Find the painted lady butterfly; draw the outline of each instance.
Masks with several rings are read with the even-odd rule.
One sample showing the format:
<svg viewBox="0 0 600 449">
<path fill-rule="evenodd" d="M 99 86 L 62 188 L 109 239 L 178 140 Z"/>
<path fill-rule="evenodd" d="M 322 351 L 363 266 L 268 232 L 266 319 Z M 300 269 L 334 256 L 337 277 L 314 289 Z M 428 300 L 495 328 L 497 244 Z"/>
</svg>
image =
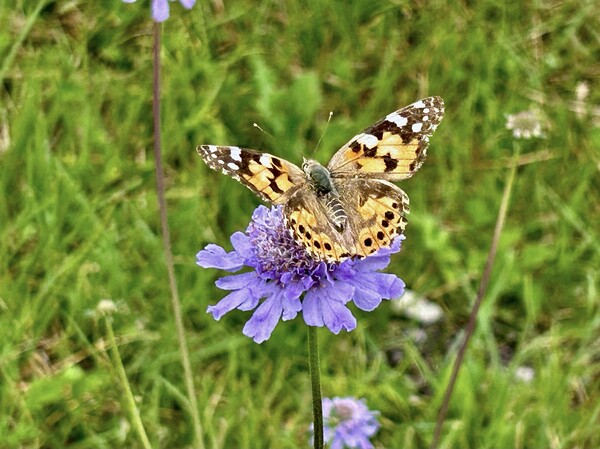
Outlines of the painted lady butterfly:
<svg viewBox="0 0 600 449">
<path fill-rule="evenodd" d="M 390 182 L 409 178 L 419 169 L 425 160 L 429 139 L 443 118 L 445 106 L 441 97 L 428 97 L 389 114 L 353 138 L 335 153 L 326 168 L 314 160 L 304 160 L 302 168 L 281 158 L 272 155 L 234 146 L 201 145 L 196 150 L 210 168 L 221 171 L 239 181 L 267 202 L 283 206 L 287 226 L 295 239 L 306 247 L 307 251 L 316 259 L 333 262 L 356 256 L 365 257 L 380 248 L 389 246 L 394 238 L 404 232 L 409 206 L 408 196 L 398 187 Z"/>
</svg>

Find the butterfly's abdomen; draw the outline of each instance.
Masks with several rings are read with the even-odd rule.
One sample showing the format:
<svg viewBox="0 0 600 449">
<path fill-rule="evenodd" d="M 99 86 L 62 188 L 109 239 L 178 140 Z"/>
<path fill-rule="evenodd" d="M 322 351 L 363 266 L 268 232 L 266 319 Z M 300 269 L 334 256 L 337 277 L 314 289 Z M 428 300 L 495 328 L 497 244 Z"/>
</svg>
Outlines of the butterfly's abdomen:
<svg viewBox="0 0 600 449">
<path fill-rule="evenodd" d="M 346 227 L 348 219 L 346 212 L 343 207 L 341 203 L 337 194 L 332 192 L 324 196 L 324 201 L 328 216 L 334 225 L 338 232 L 342 232 Z"/>
<path fill-rule="evenodd" d="M 316 161 L 312 160 L 305 160 L 303 166 L 305 172 L 312 187 L 319 198 L 323 201 L 328 217 L 339 233 L 346 228 L 348 217 L 339 199 L 339 195 L 334 185 L 328 170 Z"/>
</svg>

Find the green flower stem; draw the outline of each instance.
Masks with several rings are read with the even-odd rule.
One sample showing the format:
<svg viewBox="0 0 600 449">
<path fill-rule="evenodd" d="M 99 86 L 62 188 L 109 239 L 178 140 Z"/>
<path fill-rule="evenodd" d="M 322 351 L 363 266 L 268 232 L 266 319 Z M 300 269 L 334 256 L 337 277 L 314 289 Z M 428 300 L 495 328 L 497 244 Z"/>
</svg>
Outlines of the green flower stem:
<svg viewBox="0 0 600 449">
<path fill-rule="evenodd" d="M 162 166 L 160 115 L 160 59 L 161 37 L 161 24 L 154 22 L 153 68 L 153 111 L 155 168 L 156 184 L 163 245 L 171 295 L 171 301 L 177 333 L 182 364 L 189 403 L 189 410 L 191 414 L 194 432 L 194 447 L 198 449 L 205 449 L 203 434 L 198 408 L 190 360 L 177 285 L 175 274 L 173 257 L 171 245 L 165 196 L 164 172 Z"/>
<path fill-rule="evenodd" d="M 133 427 L 138 434 L 144 449 L 151 449 L 151 445 L 148 438 L 140 416 L 139 410 L 136 405 L 127 377 L 117 345 L 112 325 L 112 319 L 109 317 L 105 317 L 106 329 L 108 337 L 112 363 L 116 370 L 120 384 L 124 391 L 125 395 L 126 404 Z"/>
<path fill-rule="evenodd" d="M 308 326 L 308 341 L 309 363 L 309 368 L 311 380 L 313 409 L 314 431 L 314 449 L 321 449 L 324 447 L 323 432 L 323 421 L 322 402 L 320 376 L 320 366 L 318 340 L 317 332 L 318 328 L 314 326 Z"/>
</svg>

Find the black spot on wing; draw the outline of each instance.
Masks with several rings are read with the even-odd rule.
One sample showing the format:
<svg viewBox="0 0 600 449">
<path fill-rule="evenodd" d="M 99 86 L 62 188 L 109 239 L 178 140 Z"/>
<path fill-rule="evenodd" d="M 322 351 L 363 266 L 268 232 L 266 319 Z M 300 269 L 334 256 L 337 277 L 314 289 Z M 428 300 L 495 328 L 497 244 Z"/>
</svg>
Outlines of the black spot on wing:
<svg viewBox="0 0 600 449">
<path fill-rule="evenodd" d="M 398 165 L 398 160 L 394 159 L 388 154 L 386 154 L 383 158 L 385 165 L 385 172 L 390 172 L 396 169 Z"/>
<path fill-rule="evenodd" d="M 377 152 L 377 145 L 372 148 L 364 147 L 364 156 L 367 157 L 375 157 Z"/>
</svg>

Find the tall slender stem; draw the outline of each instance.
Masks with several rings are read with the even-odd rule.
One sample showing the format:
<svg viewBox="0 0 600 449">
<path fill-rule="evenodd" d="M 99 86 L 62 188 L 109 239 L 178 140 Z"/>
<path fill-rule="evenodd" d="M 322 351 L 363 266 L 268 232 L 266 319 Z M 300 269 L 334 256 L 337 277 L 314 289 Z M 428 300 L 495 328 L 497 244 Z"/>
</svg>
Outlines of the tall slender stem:
<svg viewBox="0 0 600 449">
<path fill-rule="evenodd" d="M 309 368 L 311 380 L 313 409 L 314 431 L 314 449 L 322 449 L 324 445 L 323 434 L 323 421 L 322 402 L 320 376 L 320 366 L 317 327 L 313 326 L 308 326 L 308 340 L 309 362 Z"/>
<path fill-rule="evenodd" d="M 136 405 L 135 401 L 122 361 L 116 342 L 111 317 L 106 317 L 105 319 L 106 327 L 112 362 L 116 370 L 121 386 L 124 390 L 126 403 L 132 424 L 140 439 L 144 449 L 151 449 L 151 445 L 142 422 L 141 419 L 139 410 Z"/>
<path fill-rule="evenodd" d="M 486 292 L 495 259 L 498 244 L 505 220 L 508 208 L 510 196 L 514 182 L 518 161 L 519 152 L 517 147 L 515 151 L 514 161 L 504 190 L 492 240 L 486 263 L 475 302 L 472 309 L 463 342 L 458 351 L 451 375 L 450 380 L 445 392 L 443 402 L 439 412 L 432 442 L 430 448 L 434 449 L 438 446 L 441 433 L 442 426 L 445 420 L 450 400 L 467 347 L 475 328 L 477 315 Z"/>
<path fill-rule="evenodd" d="M 165 255 L 172 303 L 184 374 L 189 403 L 189 407 L 192 418 L 194 430 L 195 448 L 204 449 L 203 434 L 198 409 L 196 395 L 185 334 L 185 330 L 182 318 L 180 301 L 175 277 L 173 257 L 171 247 L 165 198 L 164 175 L 162 166 L 161 145 L 160 110 L 160 58 L 161 36 L 161 24 L 154 22 L 153 70 L 153 109 L 154 131 L 154 149 L 156 184 L 163 242 L 163 247 Z"/>
</svg>

